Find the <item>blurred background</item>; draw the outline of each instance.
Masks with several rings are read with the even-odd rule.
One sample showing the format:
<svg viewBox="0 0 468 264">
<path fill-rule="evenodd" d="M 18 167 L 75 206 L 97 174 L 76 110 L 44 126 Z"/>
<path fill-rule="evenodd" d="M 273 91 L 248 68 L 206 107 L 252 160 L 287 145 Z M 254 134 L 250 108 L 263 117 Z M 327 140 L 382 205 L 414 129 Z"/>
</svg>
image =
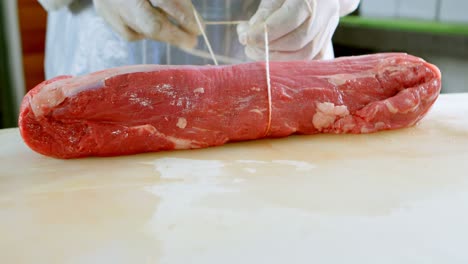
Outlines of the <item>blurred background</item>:
<svg viewBox="0 0 468 264">
<path fill-rule="evenodd" d="M 468 0 L 362 0 L 359 9 L 351 15 L 342 19 L 333 39 L 336 56 L 344 56 L 393 51 L 406 52 L 423 58 L 439 66 L 443 73 L 443 93 L 468 92 Z M 12 127 L 16 126 L 19 106 L 22 98 L 26 92 L 44 80 L 44 56 L 47 15 L 36 0 L 2 0 L 0 6 L 0 128 Z"/>
</svg>

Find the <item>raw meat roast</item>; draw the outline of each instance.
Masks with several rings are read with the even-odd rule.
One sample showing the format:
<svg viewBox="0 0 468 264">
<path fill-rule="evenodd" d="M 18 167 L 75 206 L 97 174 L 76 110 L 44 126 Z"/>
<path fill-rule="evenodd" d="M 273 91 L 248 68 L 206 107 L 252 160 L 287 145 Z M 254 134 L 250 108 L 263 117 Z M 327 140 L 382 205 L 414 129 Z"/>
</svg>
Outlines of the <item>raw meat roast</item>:
<svg viewBox="0 0 468 264">
<path fill-rule="evenodd" d="M 143 65 L 114 68 L 79 77 L 62 76 L 41 83 L 27 94 L 23 100 L 19 121 L 20 131 L 25 142 L 34 150 L 45 155 L 60 158 L 75 158 L 89 156 L 110 156 L 167 150 L 200 148 L 222 145 L 229 141 L 240 141 L 271 137 L 284 137 L 292 134 L 341 133 L 367 133 L 413 126 L 425 115 L 438 97 L 441 86 L 441 75 L 437 67 L 411 55 L 396 53 L 385 53 L 362 56 L 341 58 L 329 61 L 270 62 L 271 90 L 267 85 L 266 64 L 262 62 L 225 66 L 177 66 Z"/>
</svg>

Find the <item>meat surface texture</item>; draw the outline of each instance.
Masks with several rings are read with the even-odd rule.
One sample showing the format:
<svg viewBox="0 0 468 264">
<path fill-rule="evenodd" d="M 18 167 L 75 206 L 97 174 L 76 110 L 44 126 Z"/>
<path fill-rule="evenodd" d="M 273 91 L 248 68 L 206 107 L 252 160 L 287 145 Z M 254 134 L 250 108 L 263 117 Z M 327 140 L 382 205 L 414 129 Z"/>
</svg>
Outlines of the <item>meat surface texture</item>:
<svg viewBox="0 0 468 264">
<path fill-rule="evenodd" d="M 45 155 L 60 158 L 74 158 L 90 156 L 111 156 L 179 149 L 191 149 L 222 145 L 230 141 L 240 141 L 264 138 L 284 137 L 292 134 L 341 133 L 367 133 L 413 126 L 426 114 L 439 95 L 441 86 L 441 75 L 437 67 L 411 55 L 396 53 L 385 53 L 364 56 L 348 57 L 327 61 L 270 62 L 271 98 L 266 79 L 266 64 L 262 62 L 225 66 L 177 66 L 143 65 L 114 68 L 79 77 L 63 76 L 41 83 L 27 94 L 23 100 L 19 121 L 20 132 L 25 142 L 34 150 Z"/>
</svg>

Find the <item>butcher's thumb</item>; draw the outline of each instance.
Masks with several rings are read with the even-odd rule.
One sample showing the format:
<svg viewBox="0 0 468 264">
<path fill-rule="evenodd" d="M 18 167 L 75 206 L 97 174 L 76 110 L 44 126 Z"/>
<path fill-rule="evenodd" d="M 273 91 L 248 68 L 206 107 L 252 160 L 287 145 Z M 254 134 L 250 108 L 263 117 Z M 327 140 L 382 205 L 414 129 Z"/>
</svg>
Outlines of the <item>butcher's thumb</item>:
<svg viewBox="0 0 468 264">
<path fill-rule="evenodd" d="M 250 27 L 248 22 L 243 22 L 238 25 L 237 26 L 237 36 L 239 37 L 239 41 L 243 46 L 247 45 L 247 35 Z"/>
</svg>

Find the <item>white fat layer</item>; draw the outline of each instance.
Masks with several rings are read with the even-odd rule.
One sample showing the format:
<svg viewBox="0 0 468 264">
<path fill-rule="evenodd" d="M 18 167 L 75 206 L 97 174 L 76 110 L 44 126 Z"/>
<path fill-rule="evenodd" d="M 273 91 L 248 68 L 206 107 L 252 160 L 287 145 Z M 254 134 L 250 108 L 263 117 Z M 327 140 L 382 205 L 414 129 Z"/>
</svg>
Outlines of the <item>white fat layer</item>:
<svg viewBox="0 0 468 264">
<path fill-rule="evenodd" d="M 389 100 L 385 100 L 384 103 L 387 108 L 390 112 L 390 113 L 394 114 L 398 112 L 398 109 L 394 107 L 394 106 Z"/>
<path fill-rule="evenodd" d="M 143 132 L 147 132 L 149 133 L 165 139 L 173 143 L 174 145 L 174 149 L 183 149 L 198 148 L 199 146 L 198 142 L 186 139 L 184 139 L 172 136 L 168 136 L 158 131 L 154 126 L 147 124 L 148 125 L 144 125 L 132 127 L 129 129 L 136 130 L 141 133 Z"/>
<path fill-rule="evenodd" d="M 174 148 L 177 149 L 184 149 L 197 148 L 198 146 L 198 144 L 194 144 L 193 140 L 183 139 L 171 136 L 166 136 L 166 139 L 170 141 L 174 144 Z"/>
<path fill-rule="evenodd" d="M 350 124 L 345 124 L 343 127 L 343 131 L 347 132 L 352 130 L 354 129 L 356 125 L 353 123 L 348 123 Z"/>
<path fill-rule="evenodd" d="M 170 97 L 174 98 L 173 99 L 177 97 L 176 93 L 173 86 L 171 84 L 163 83 L 164 84 L 159 84 L 155 86 L 155 88 L 158 92 Z"/>
<path fill-rule="evenodd" d="M 178 127 L 182 129 L 185 129 L 187 125 L 187 120 L 185 118 L 181 117 L 178 120 L 177 124 L 175 125 Z"/>
<path fill-rule="evenodd" d="M 153 134 L 163 135 L 153 126 L 148 124 L 149 125 L 144 125 L 136 126 L 129 128 L 132 130 L 136 130 L 140 133 L 147 132 Z"/>
<path fill-rule="evenodd" d="M 132 104 L 139 104 L 140 106 L 152 108 L 152 103 L 151 99 L 147 98 L 138 97 L 138 95 L 133 93 L 131 95 L 130 93 L 129 102 Z"/>
<path fill-rule="evenodd" d="M 92 74 L 62 79 L 50 83 L 44 86 L 38 93 L 31 97 L 30 102 L 31 108 L 36 116 L 42 116 L 46 110 L 58 105 L 64 101 L 68 97 L 73 96 L 81 92 L 89 90 L 103 88 L 106 80 L 113 77 L 124 74 L 135 73 L 155 72 L 173 69 L 197 69 L 198 66 L 187 65 L 183 66 L 153 65 L 134 65 L 130 66 L 124 66 L 97 72 Z"/>
<path fill-rule="evenodd" d="M 261 110 L 257 109 L 253 109 L 248 112 L 250 112 L 258 114 L 263 116 L 263 112 Z"/>
<path fill-rule="evenodd" d="M 357 73 L 341 74 L 330 75 L 318 76 L 319 78 L 323 78 L 328 80 L 328 82 L 336 86 L 340 86 L 344 84 L 348 81 L 350 81 L 362 78 L 370 78 L 375 77 L 375 72 L 373 71 L 364 71 L 366 72 L 361 72 Z"/>
<path fill-rule="evenodd" d="M 366 127 L 362 127 L 361 129 L 361 133 L 364 134 L 371 132 L 369 131 L 371 130 Z"/>
<path fill-rule="evenodd" d="M 197 94 L 203 94 L 205 92 L 203 87 L 198 88 L 194 89 L 194 93 Z"/>
<path fill-rule="evenodd" d="M 317 103 L 317 111 L 314 115 L 312 121 L 314 126 L 317 130 L 321 131 L 325 128 L 332 126 L 338 117 L 344 117 L 350 114 L 347 106 L 342 105 L 340 106 L 336 106 L 332 103 L 329 102 Z"/>
<path fill-rule="evenodd" d="M 253 88 L 249 88 L 253 91 L 260 92 L 261 90 L 261 88 L 257 87 L 251 87 Z"/>
<path fill-rule="evenodd" d="M 384 129 L 386 126 L 387 125 L 383 122 L 377 122 L 374 127 L 379 130 Z"/>
</svg>

